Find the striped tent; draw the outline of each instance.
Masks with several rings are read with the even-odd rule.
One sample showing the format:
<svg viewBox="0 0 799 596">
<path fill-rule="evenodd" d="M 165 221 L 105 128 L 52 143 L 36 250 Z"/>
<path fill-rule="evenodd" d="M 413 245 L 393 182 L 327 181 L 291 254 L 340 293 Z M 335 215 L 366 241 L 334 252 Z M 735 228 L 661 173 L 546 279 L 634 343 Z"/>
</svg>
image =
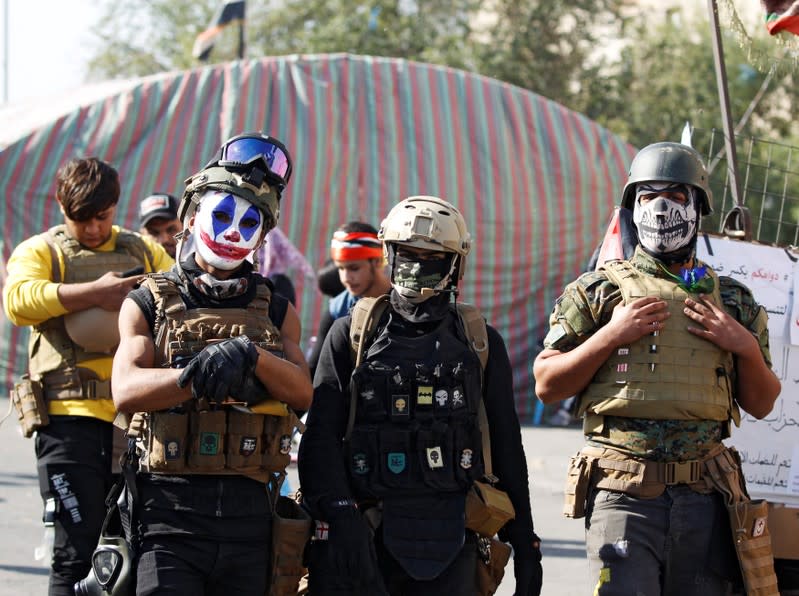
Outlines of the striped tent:
<svg viewBox="0 0 799 596">
<path fill-rule="evenodd" d="M 2 146 L 0 150 L 0 184 L 5 204 L 2 222 L 3 258 L 23 239 L 61 222 L 53 191 L 56 170 L 71 157 L 95 155 L 117 166 L 123 183 L 117 222 L 135 229 L 138 200 L 154 191 L 182 193 L 184 179 L 202 166 L 226 138 L 243 131 L 263 130 L 285 141 L 295 159 L 295 173 L 283 201 L 279 226 L 314 266 L 325 260 L 332 231 L 346 220 L 361 219 L 377 225 L 395 202 L 412 194 L 433 194 L 453 202 L 463 213 L 475 239 L 460 299 L 476 304 L 506 339 L 513 368 L 518 411 L 523 421 L 531 421 L 535 408 L 531 362 L 546 331 L 548 313 L 564 284 L 580 272 L 597 243 L 622 187 L 634 148 L 587 118 L 524 89 L 462 71 L 403 60 L 338 54 L 311 56 L 287 56 L 239 61 L 131 81 L 98 100 L 75 107 Z M 8 386 L 25 368 L 27 330 L 15 328 L 3 317 L 0 339 L 0 375 Z M 298 306 L 306 340 L 315 332 L 324 303 L 312 280 L 298 278 Z"/>
</svg>

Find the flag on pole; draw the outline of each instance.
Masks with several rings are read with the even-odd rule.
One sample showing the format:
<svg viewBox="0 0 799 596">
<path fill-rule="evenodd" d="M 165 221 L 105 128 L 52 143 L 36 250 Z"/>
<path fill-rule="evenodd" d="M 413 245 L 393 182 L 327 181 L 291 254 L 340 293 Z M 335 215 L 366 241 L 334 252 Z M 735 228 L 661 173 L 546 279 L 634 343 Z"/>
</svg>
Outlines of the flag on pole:
<svg viewBox="0 0 799 596">
<path fill-rule="evenodd" d="M 224 28 L 229 25 L 237 22 L 242 23 L 245 19 L 245 0 L 229 1 L 221 5 L 213 17 L 208 27 L 196 37 L 193 48 L 192 56 L 201 61 L 207 61 L 213 48 L 215 40 Z"/>
<path fill-rule="evenodd" d="M 760 0 L 766 11 L 766 27 L 771 35 L 776 35 L 783 31 L 799 35 L 799 0 Z"/>
</svg>

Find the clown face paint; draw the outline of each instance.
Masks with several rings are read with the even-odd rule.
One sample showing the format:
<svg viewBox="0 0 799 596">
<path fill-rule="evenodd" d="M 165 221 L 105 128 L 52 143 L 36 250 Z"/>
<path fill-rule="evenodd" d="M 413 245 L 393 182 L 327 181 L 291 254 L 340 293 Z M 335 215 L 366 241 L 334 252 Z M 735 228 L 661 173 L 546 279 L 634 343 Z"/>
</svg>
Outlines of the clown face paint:
<svg viewBox="0 0 799 596">
<path fill-rule="evenodd" d="M 686 185 L 677 185 L 669 183 L 658 183 L 651 182 L 638 184 L 636 188 L 636 199 L 633 212 L 633 221 L 637 229 L 640 242 L 647 251 L 654 255 L 666 255 L 690 244 L 696 234 L 698 225 L 698 215 L 695 194 L 691 188 Z M 679 192 L 688 199 L 683 203 L 666 197 L 679 196 Z"/>
<path fill-rule="evenodd" d="M 260 210 L 244 199 L 228 193 L 216 191 L 208 191 L 201 197 L 194 223 L 197 250 L 204 261 L 213 267 L 223 270 L 232 270 L 238 267 L 251 252 L 256 249 L 261 239 L 261 232 L 263 228 L 263 215 Z"/>
</svg>

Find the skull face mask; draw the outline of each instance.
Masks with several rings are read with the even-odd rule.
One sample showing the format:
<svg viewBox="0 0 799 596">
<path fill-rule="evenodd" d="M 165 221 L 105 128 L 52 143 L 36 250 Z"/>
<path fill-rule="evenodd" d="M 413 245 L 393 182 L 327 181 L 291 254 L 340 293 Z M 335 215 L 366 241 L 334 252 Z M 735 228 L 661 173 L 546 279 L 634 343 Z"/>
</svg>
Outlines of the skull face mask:
<svg viewBox="0 0 799 596">
<path fill-rule="evenodd" d="M 264 221 L 261 211 L 246 200 L 229 193 L 208 190 L 202 197 L 194 223 L 197 250 L 205 262 L 214 267 L 223 270 L 232 270 L 237 268 L 251 252 L 257 248 L 261 240 Z"/>
<path fill-rule="evenodd" d="M 636 184 L 636 196 L 633 213 L 633 221 L 637 229 L 640 243 L 647 252 L 656 257 L 668 255 L 691 245 L 696 235 L 699 221 L 695 194 L 691 186 L 683 184 L 649 182 Z M 658 193 L 682 193 L 688 198 L 685 202 L 681 203 Z M 641 198 L 649 195 L 658 195 L 643 202 Z"/>
</svg>

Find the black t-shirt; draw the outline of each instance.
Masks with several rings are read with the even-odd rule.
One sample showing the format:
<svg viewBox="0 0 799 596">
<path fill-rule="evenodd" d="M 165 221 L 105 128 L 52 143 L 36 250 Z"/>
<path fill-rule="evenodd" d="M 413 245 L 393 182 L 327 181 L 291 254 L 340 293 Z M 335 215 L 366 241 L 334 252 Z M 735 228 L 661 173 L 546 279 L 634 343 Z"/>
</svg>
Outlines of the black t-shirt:
<svg viewBox="0 0 799 596">
<path fill-rule="evenodd" d="M 351 317 L 347 316 L 334 322 L 325 340 L 316 369 L 313 400 L 300 446 L 299 463 L 300 480 L 305 501 L 316 516 L 322 517 L 317 505 L 332 499 L 351 498 L 347 471 L 342 453 L 342 439 L 345 433 L 350 400 L 349 384 L 354 364 L 352 360 L 349 334 Z M 521 439 L 521 433 L 514 400 L 511 365 L 503 339 L 493 327 L 488 326 L 489 356 L 484 377 L 484 399 L 490 432 L 493 472 L 501 480 L 497 486 L 508 493 L 516 511 L 516 518 L 501 530 L 502 538 L 514 544 L 530 543 L 533 533 L 527 467 Z M 394 315 L 391 331 L 418 337 L 420 332 L 437 325 L 414 324 Z"/>
<path fill-rule="evenodd" d="M 140 473 L 137 480 L 139 501 L 136 507 L 136 521 L 143 536 L 170 535 L 182 534 L 202 538 L 231 542 L 269 540 L 271 524 L 271 508 L 265 485 L 248 477 L 236 475 L 169 475 Z M 224 300 L 215 300 L 201 293 L 190 284 L 179 284 L 182 299 L 188 308 L 244 308 L 255 298 L 256 284 L 265 283 L 272 287 L 270 281 L 256 273 L 246 262 L 242 273 L 248 280 L 247 291 L 241 295 Z M 134 289 L 128 296 L 140 307 L 152 331 L 156 317 L 155 300 L 148 288 Z M 282 325 L 288 308 L 288 299 L 273 292 L 268 316 L 279 329 Z M 201 272 L 192 260 L 182 264 L 189 280 Z M 166 274 L 176 281 L 180 279 L 174 267 Z"/>
</svg>

